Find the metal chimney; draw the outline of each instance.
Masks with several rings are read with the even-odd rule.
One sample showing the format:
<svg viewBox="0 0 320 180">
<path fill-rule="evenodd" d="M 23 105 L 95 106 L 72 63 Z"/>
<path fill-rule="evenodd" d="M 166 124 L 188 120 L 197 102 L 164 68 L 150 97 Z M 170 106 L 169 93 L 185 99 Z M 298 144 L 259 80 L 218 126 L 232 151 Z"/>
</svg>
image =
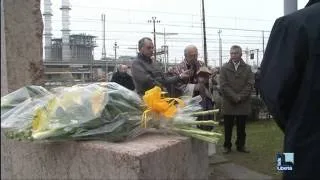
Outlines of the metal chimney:
<svg viewBox="0 0 320 180">
<path fill-rule="evenodd" d="M 51 0 L 44 0 L 44 14 L 43 12 L 44 20 L 44 44 L 45 44 L 44 48 L 45 56 L 44 61 L 48 61 L 52 59 L 51 52 L 51 47 L 52 41 L 51 43 L 52 37 L 52 20 L 51 22 L 52 13 L 51 4 L 52 6 Z"/>
<path fill-rule="evenodd" d="M 62 61 L 71 61 L 71 57 L 70 44 L 69 44 L 70 42 L 69 38 L 70 34 L 70 28 L 69 30 L 70 20 L 69 11 L 71 10 L 70 5 L 70 4 L 69 0 L 62 0 L 62 5 L 60 9 L 62 12 L 62 49 Z"/>
<path fill-rule="evenodd" d="M 102 17 L 101 21 L 102 19 L 102 30 L 103 28 L 102 33 L 102 38 L 103 36 L 102 42 L 103 40 L 102 49 L 102 58 L 100 59 L 106 59 L 106 54 L 105 39 L 105 33 L 106 29 L 105 28 L 106 18 L 105 14 L 102 14 L 101 19 Z"/>
</svg>

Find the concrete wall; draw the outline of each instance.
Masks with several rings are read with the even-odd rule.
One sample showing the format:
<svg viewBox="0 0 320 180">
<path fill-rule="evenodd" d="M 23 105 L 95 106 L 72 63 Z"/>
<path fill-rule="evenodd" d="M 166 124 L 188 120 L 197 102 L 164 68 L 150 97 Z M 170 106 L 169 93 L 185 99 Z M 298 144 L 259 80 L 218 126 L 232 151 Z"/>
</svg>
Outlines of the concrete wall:
<svg viewBox="0 0 320 180">
<path fill-rule="evenodd" d="M 145 135 L 135 139 L 135 140 L 123 143 L 111 143 L 98 141 L 90 142 L 72 142 L 48 144 L 25 143 L 8 141 L 7 144 L 11 151 L 7 151 L 2 162 L 5 166 L 2 170 L 1 179 L 120 179 L 198 179 L 208 179 L 208 147 L 206 143 L 184 137 L 157 135 Z"/>
<path fill-rule="evenodd" d="M 4 16 L 3 1 L 1 1 L 1 97 L 6 94 L 7 94 L 8 90 L 7 73 L 7 67 L 6 58 L 5 44 L 4 23 Z"/>
<path fill-rule="evenodd" d="M 7 71 L 8 90 L 11 92 L 23 86 L 33 84 L 42 85 L 43 81 L 42 52 L 42 38 L 43 26 L 42 17 L 40 9 L 40 0 L 3 0 L 4 13 L 5 41 L 5 49 L 6 61 L 0 63 L 6 63 Z"/>
</svg>

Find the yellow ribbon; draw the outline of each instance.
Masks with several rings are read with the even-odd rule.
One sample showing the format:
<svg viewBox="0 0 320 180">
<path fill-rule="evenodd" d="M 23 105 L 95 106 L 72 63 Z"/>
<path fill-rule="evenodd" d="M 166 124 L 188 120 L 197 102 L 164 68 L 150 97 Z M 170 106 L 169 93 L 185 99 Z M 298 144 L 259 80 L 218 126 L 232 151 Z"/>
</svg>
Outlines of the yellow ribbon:
<svg viewBox="0 0 320 180">
<path fill-rule="evenodd" d="M 180 99 L 176 98 L 165 98 L 161 96 L 166 93 L 162 92 L 160 87 L 156 86 L 155 87 L 145 92 L 145 95 L 143 96 L 143 100 L 147 107 L 147 110 L 144 111 L 142 117 L 142 121 L 141 125 L 146 128 L 147 126 L 147 122 L 153 118 L 156 118 L 149 114 L 151 113 L 155 114 L 158 117 L 162 116 L 168 119 L 172 118 L 176 114 L 177 110 L 175 103 L 178 103 L 179 106 L 182 107 L 184 106 L 184 102 Z"/>
</svg>

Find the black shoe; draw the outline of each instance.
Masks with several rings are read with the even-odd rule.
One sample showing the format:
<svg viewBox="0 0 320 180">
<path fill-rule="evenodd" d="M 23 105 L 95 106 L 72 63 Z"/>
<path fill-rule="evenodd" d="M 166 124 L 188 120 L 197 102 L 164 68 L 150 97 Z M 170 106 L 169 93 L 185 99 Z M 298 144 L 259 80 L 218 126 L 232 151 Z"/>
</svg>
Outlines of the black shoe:
<svg viewBox="0 0 320 180">
<path fill-rule="evenodd" d="M 246 148 L 237 148 L 238 153 L 239 152 L 246 153 L 250 153 L 250 151 L 245 149 Z"/>
<path fill-rule="evenodd" d="M 225 154 L 229 154 L 231 152 L 231 148 L 224 148 L 223 154 L 224 153 Z"/>
</svg>

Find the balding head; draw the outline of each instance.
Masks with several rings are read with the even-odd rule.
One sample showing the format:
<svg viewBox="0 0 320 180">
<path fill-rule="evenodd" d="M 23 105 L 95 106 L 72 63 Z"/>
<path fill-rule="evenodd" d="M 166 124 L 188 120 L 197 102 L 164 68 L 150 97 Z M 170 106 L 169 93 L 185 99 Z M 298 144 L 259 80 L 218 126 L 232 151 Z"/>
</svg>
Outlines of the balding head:
<svg viewBox="0 0 320 180">
<path fill-rule="evenodd" d="M 121 64 L 119 67 L 119 72 L 126 73 L 128 68 L 128 66 L 126 65 Z"/>
<path fill-rule="evenodd" d="M 153 55 L 154 47 L 153 43 L 151 39 L 147 37 L 143 37 L 145 38 L 140 39 L 138 43 L 139 52 L 149 58 Z"/>
<path fill-rule="evenodd" d="M 188 63 L 189 64 L 195 63 L 197 61 L 198 57 L 198 51 L 196 46 L 192 45 L 188 45 L 185 49 L 184 51 L 184 55 L 186 60 Z"/>
</svg>

